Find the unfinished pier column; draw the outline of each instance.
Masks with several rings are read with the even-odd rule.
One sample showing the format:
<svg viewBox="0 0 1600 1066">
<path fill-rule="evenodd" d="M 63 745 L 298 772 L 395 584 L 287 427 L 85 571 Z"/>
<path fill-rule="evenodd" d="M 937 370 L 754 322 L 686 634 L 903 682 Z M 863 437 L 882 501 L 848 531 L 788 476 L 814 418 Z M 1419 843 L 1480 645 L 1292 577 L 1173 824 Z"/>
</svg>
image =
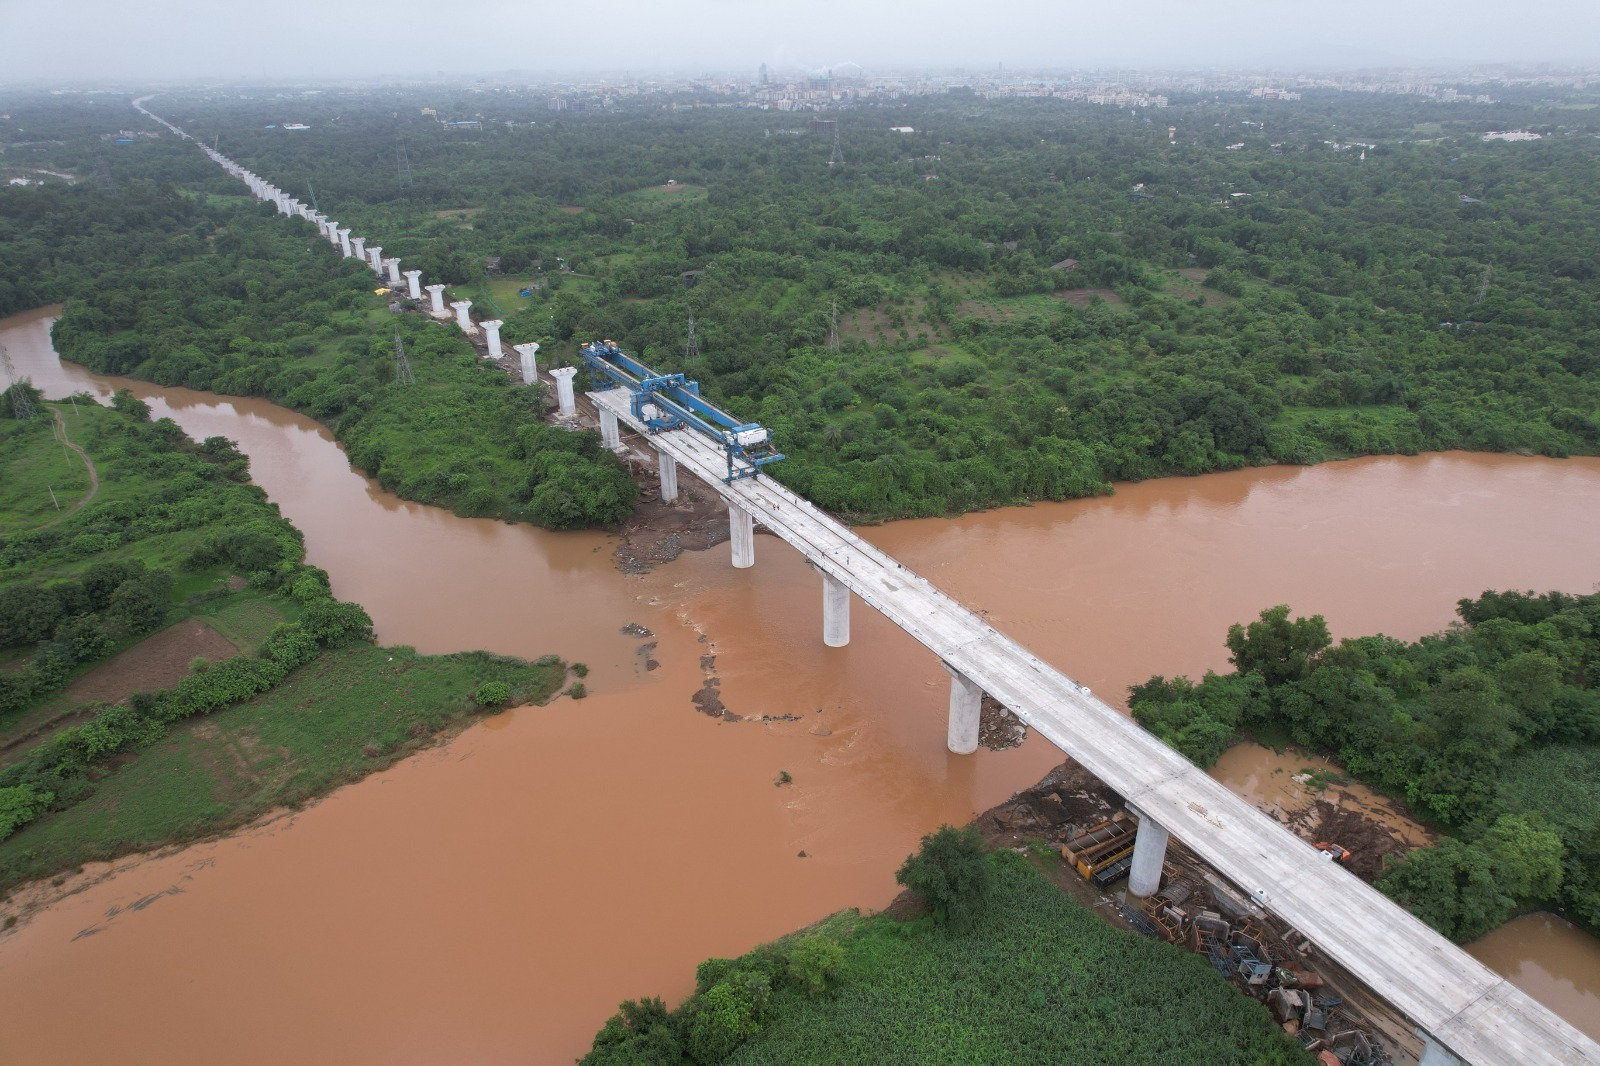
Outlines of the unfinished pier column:
<svg viewBox="0 0 1600 1066">
<path fill-rule="evenodd" d="M 351 237 L 350 241 L 353 251 L 353 256 L 365 262 L 369 261 L 365 248 L 366 237 Z"/>
<path fill-rule="evenodd" d="M 487 358 L 497 360 L 501 359 L 503 354 L 499 330 L 504 324 L 502 320 L 485 320 L 478 324 L 484 330 L 487 342 Z"/>
<path fill-rule="evenodd" d="M 576 417 L 574 388 L 572 379 L 577 372 L 576 368 L 569 367 L 553 368 L 550 372 L 551 378 L 556 379 L 559 409 L 559 416 L 568 419 Z"/>
<path fill-rule="evenodd" d="M 671 503 L 675 502 L 679 494 L 677 462 L 673 457 L 657 449 L 661 498 L 664 503 Z"/>
<path fill-rule="evenodd" d="M 523 384 L 530 385 L 537 381 L 537 370 L 536 355 L 540 346 L 536 341 L 512 346 L 519 354 Z"/>
<path fill-rule="evenodd" d="M 367 249 L 366 255 L 370 266 L 374 273 L 381 276 L 383 272 L 382 259 L 382 246 L 374 246 Z"/>
<path fill-rule="evenodd" d="M 416 300 L 421 298 L 421 293 L 420 278 L 423 272 L 419 270 L 404 271 L 404 275 L 408 288 L 408 294 L 409 298 Z"/>
<path fill-rule="evenodd" d="M 608 450 L 619 453 L 622 449 L 620 437 L 620 423 L 617 415 L 608 408 L 600 407 L 599 411 L 602 446 Z"/>
<path fill-rule="evenodd" d="M 1139 821 L 1127 891 L 1132 895 L 1142 898 L 1150 896 L 1159 890 L 1163 863 L 1169 835 L 1165 829 L 1143 813 L 1135 811 L 1139 816 Z"/>
<path fill-rule="evenodd" d="M 436 317 L 447 317 L 448 313 L 444 307 L 443 296 L 447 286 L 440 284 L 425 286 L 431 300 L 430 312 Z"/>
<path fill-rule="evenodd" d="M 352 255 L 350 238 L 351 230 L 347 228 L 340 228 L 336 231 L 339 244 L 343 257 L 348 258 Z"/>
<path fill-rule="evenodd" d="M 450 306 L 455 311 L 457 324 L 465 333 L 472 334 L 475 330 L 470 318 L 469 312 L 473 302 L 469 300 L 453 301 Z"/>
<path fill-rule="evenodd" d="M 947 746 L 952 753 L 963 755 L 974 753 L 978 746 L 983 690 L 978 684 L 945 663 L 944 668 L 951 676 Z"/>
<path fill-rule="evenodd" d="M 843 647 L 848 645 L 850 637 L 850 593 L 848 587 L 840 580 L 824 572 L 822 576 L 823 598 L 823 643 L 829 647 Z"/>
<path fill-rule="evenodd" d="M 737 568 L 748 568 L 754 565 L 754 517 L 752 513 L 729 500 L 728 505 L 732 546 L 732 565 Z"/>
<path fill-rule="evenodd" d="M 398 257 L 383 259 L 383 263 L 387 276 L 387 281 L 391 288 L 398 288 L 401 283 L 401 278 L 399 268 L 400 260 Z"/>
</svg>

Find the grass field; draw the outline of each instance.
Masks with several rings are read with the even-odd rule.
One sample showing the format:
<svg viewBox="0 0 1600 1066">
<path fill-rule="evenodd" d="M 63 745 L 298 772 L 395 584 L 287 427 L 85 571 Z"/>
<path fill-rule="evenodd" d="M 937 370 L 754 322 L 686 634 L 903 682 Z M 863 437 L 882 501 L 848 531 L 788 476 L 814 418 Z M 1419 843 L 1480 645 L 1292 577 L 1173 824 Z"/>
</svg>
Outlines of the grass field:
<svg viewBox="0 0 1600 1066">
<path fill-rule="evenodd" d="M 54 407 L 61 406 L 70 438 L 81 445 L 82 428 L 86 416 L 75 412 L 71 405 L 43 405 L 33 424 L 25 425 L 9 419 L 0 438 L 0 529 L 14 533 L 39 527 L 53 521 L 89 491 L 90 479 L 84 463 L 57 440 L 49 427 Z M 84 403 L 79 410 L 92 406 Z"/>
<path fill-rule="evenodd" d="M 409 649 L 360 645 L 325 654 L 261 697 L 180 724 L 153 745 L 123 760 L 93 786 L 92 794 L 63 811 L 44 815 L 0 844 L 0 890 L 92 862 L 240 826 L 276 806 L 297 805 L 381 768 L 431 742 L 433 736 L 482 714 L 470 697 L 481 682 L 497 680 L 510 684 L 514 703 L 544 703 L 561 688 L 566 676 L 564 664 L 540 666 L 481 653 L 421 657 Z"/>
</svg>

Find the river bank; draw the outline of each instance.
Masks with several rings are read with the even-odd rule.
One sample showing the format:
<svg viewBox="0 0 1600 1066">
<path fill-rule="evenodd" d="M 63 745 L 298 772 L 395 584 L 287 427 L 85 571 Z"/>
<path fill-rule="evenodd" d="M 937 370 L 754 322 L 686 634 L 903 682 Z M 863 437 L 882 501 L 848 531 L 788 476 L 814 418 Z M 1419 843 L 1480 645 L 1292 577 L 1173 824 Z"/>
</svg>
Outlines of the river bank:
<svg viewBox="0 0 1600 1066">
<path fill-rule="evenodd" d="M 0 1035 L 0 1052 L 19 1061 L 214 1061 L 332 1060 L 571 1062 L 623 997 L 688 994 L 694 964 L 709 955 L 732 956 L 845 907 L 882 908 L 895 896 L 894 868 L 939 823 L 962 824 L 1044 777 L 1061 758 L 1034 736 L 1015 749 L 957 758 L 943 747 L 948 678 L 936 662 L 871 611 L 856 611 L 848 649 L 821 646 L 816 575 L 776 539 L 760 538 L 756 568 L 735 571 L 722 544 L 639 575 L 617 572 L 614 537 L 507 526 L 401 501 L 355 473 L 324 428 L 271 404 L 98 377 L 55 361 L 37 319 L 33 355 L 15 330 L 4 339 L 24 373 L 101 395 L 125 383 L 194 436 L 227 435 L 252 457 L 252 475 L 306 537 L 308 561 L 329 571 L 336 594 L 367 606 L 381 640 L 439 653 L 472 646 L 529 658 L 552 652 L 590 664 L 589 699 L 496 715 L 285 820 L 136 864 L 38 914 L 0 947 L 0 989 L 20 1021 Z M 1221 632 L 1275 601 L 1325 614 L 1336 635 L 1381 631 L 1410 639 L 1448 624 L 1456 600 L 1487 587 L 1586 588 L 1597 579 L 1589 531 L 1600 524 L 1600 462 L 1451 454 L 1257 470 L 1123 486 L 1113 497 L 868 528 L 870 539 L 1099 692 L 1115 695 L 1150 676 L 1224 668 Z M 705 656 L 714 656 L 720 698 L 740 720 L 696 714 Z M 139 976 L 153 968 L 185 976 L 183 1005 Z M 124 917 L 102 934 L 73 940 L 114 906 Z M 101 1005 L 90 1018 L 66 1009 L 87 995 Z M 616 819 L 620 835 L 593 833 L 598 817 Z M 650 639 L 621 632 L 631 622 L 651 630 Z"/>
</svg>

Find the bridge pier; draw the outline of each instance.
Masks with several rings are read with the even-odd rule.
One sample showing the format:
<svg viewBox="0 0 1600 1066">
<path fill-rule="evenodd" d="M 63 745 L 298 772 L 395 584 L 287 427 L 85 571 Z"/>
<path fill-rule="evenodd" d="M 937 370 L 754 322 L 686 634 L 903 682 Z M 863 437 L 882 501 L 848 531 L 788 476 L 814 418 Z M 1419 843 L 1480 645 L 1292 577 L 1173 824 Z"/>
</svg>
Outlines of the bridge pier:
<svg viewBox="0 0 1600 1066">
<path fill-rule="evenodd" d="M 602 446 L 611 452 L 619 452 L 623 449 L 620 437 L 620 423 L 617 414 L 603 406 L 599 411 L 600 430 Z"/>
<path fill-rule="evenodd" d="M 951 676 L 947 746 L 952 753 L 966 755 L 974 753 L 978 748 L 983 688 L 945 663 L 944 667 Z"/>
<path fill-rule="evenodd" d="M 343 258 L 348 258 L 352 256 L 351 245 L 351 230 L 347 228 L 338 228 L 336 234 Z"/>
<path fill-rule="evenodd" d="M 486 320 L 480 323 L 481 328 L 485 331 L 487 343 L 487 358 L 497 360 L 502 359 L 503 353 L 499 331 L 503 324 L 503 320 Z"/>
<path fill-rule="evenodd" d="M 754 514 L 729 500 L 728 505 L 732 546 L 732 565 L 736 568 L 748 568 L 753 566 L 755 561 L 754 546 Z"/>
<path fill-rule="evenodd" d="M 399 269 L 400 259 L 397 257 L 388 258 L 383 261 L 385 269 L 387 273 L 387 282 L 393 288 L 398 288 L 401 283 L 401 278 Z"/>
<path fill-rule="evenodd" d="M 440 318 L 448 317 L 448 313 L 444 307 L 443 296 L 447 286 L 440 284 L 425 286 L 431 298 L 430 313 L 434 316 Z"/>
<path fill-rule="evenodd" d="M 540 346 L 536 341 L 512 346 L 519 354 L 523 384 L 528 385 L 534 384 L 537 379 L 537 371 L 536 354 Z"/>
<path fill-rule="evenodd" d="M 1168 831 L 1143 813 L 1135 811 L 1139 818 L 1132 863 L 1128 884 L 1128 894 L 1141 898 L 1149 897 L 1159 890 L 1165 853 L 1169 837 Z"/>
<path fill-rule="evenodd" d="M 658 450 L 658 458 L 661 498 L 664 503 L 672 503 L 677 500 L 679 493 L 677 462 L 675 458 Z"/>
<path fill-rule="evenodd" d="M 575 418 L 576 414 L 573 378 L 577 372 L 576 368 L 568 367 L 561 367 L 551 369 L 550 375 L 556 382 L 560 417 L 568 419 Z"/>
<path fill-rule="evenodd" d="M 383 272 L 382 246 L 373 246 L 366 250 L 367 262 L 376 275 L 382 276 Z"/>
<path fill-rule="evenodd" d="M 470 334 L 476 331 L 468 314 L 473 302 L 469 300 L 453 301 L 450 306 L 456 312 L 456 323 L 463 332 Z"/>
<path fill-rule="evenodd" d="M 423 272 L 419 270 L 410 270 L 403 272 L 408 288 L 408 297 L 413 300 L 421 300 L 420 278 Z"/>
<path fill-rule="evenodd" d="M 843 647 L 848 645 L 850 637 L 850 591 L 842 581 L 824 572 L 822 576 L 823 596 L 823 643 L 829 647 Z"/>
<path fill-rule="evenodd" d="M 365 263 L 369 263 L 368 257 L 365 248 L 366 237 L 360 237 L 352 236 L 349 241 L 353 251 L 353 257 L 358 259 Z"/>
</svg>

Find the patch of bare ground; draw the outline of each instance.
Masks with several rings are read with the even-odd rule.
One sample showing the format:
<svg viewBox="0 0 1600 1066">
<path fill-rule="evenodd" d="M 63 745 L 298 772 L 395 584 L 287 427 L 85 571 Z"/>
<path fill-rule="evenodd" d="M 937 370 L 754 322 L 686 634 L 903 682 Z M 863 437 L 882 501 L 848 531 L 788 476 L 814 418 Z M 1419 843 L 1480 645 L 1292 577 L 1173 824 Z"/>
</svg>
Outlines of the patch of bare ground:
<svg viewBox="0 0 1600 1066">
<path fill-rule="evenodd" d="M 586 209 L 580 205 L 560 205 L 559 209 L 562 213 L 574 215 L 582 212 Z"/>
<path fill-rule="evenodd" d="M 1088 288 L 1061 291 L 1054 294 L 1056 298 L 1081 308 L 1090 305 L 1096 296 L 1107 303 L 1115 305 L 1123 302 L 1113 289 L 1106 288 Z"/>
<path fill-rule="evenodd" d="M 620 542 L 614 552 L 617 567 L 626 573 L 644 573 L 675 559 L 684 551 L 702 551 L 728 540 L 730 535 L 726 508 L 715 494 L 697 487 L 690 478 L 680 476 L 680 491 L 677 501 L 667 503 L 661 499 L 658 459 L 654 448 L 627 439 L 628 450 L 625 460 L 641 488 L 633 515 L 619 529 Z"/>
<path fill-rule="evenodd" d="M 154 634 L 73 681 L 64 691 L 64 696 L 73 703 L 97 701 L 114 702 L 125 698 L 133 692 L 152 691 L 170 687 L 190 674 L 189 665 L 197 656 L 216 662 L 240 654 L 240 649 L 203 620 L 189 619 Z"/>
</svg>

